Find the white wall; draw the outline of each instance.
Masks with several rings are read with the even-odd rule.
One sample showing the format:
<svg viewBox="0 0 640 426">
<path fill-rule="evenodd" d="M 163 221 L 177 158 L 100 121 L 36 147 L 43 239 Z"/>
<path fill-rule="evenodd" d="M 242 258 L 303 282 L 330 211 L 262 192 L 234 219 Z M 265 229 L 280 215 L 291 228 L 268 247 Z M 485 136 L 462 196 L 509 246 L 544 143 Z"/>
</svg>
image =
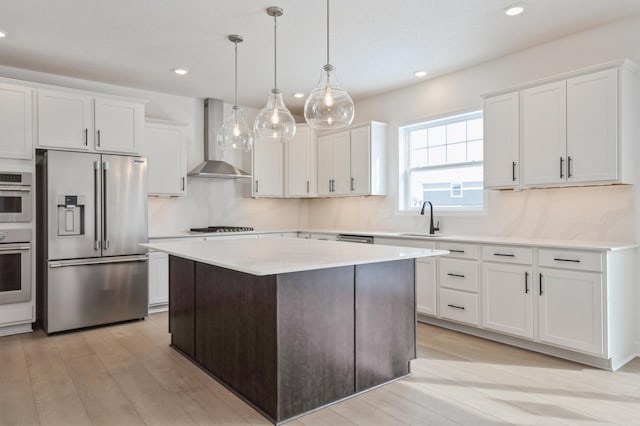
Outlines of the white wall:
<svg viewBox="0 0 640 426">
<path fill-rule="evenodd" d="M 258 230 L 275 229 L 292 229 L 307 227 L 307 213 L 306 203 L 302 200 L 272 200 L 264 199 L 256 200 L 246 197 L 250 192 L 250 179 L 243 181 L 196 178 L 188 178 L 187 197 L 177 198 L 149 198 L 149 232 L 150 236 L 173 234 L 186 231 L 191 227 L 224 224 L 230 225 L 253 226 Z M 14 68 L 0 66 L 1 77 L 104 93 L 139 98 L 147 100 L 145 116 L 183 123 L 187 125 L 188 161 L 188 170 L 199 164 L 204 158 L 203 139 L 203 100 L 142 90 Z M 251 171 L 251 155 L 239 155 L 226 152 L 224 160 Z M 247 113 L 248 122 L 252 122 L 257 111 L 250 109 Z"/>
<path fill-rule="evenodd" d="M 309 226 L 321 228 L 402 230 L 425 231 L 428 226 L 426 219 L 415 214 L 410 215 L 397 213 L 398 171 L 398 126 L 414 121 L 447 113 L 482 108 L 480 94 L 626 57 L 640 64 L 640 18 L 634 18 L 567 37 L 410 87 L 358 102 L 356 106 L 356 122 L 378 120 L 390 123 L 388 155 L 388 196 L 384 198 L 328 199 L 310 201 Z M 610 241 L 640 241 L 635 233 L 637 204 L 636 190 L 631 186 L 596 187 L 517 191 L 488 191 L 487 196 L 487 214 L 472 216 L 447 216 L 442 219 L 442 232 L 450 234 L 462 233 L 468 234 Z"/>
</svg>

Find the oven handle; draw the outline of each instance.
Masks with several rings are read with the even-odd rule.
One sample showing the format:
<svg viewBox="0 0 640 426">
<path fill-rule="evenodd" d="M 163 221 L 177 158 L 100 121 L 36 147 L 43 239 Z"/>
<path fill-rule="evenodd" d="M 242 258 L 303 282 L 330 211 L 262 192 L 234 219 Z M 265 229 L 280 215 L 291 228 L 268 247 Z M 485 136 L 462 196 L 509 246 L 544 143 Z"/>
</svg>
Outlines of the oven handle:
<svg viewBox="0 0 640 426">
<path fill-rule="evenodd" d="M 22 250 L 22 251 L 26 250 L 30 250 L 32 248 L 29 246 L 24 246 L 10 247 L 2 246 L 4 247 L 0 247 L 0 251 L 9 251 Z"/>
<path fill-rule="evenodd" d="M 27 192 L 31 191 L 31 187 L 27 186 L 0 186 L 0 191 L 18 191 Z"/>
</svg>

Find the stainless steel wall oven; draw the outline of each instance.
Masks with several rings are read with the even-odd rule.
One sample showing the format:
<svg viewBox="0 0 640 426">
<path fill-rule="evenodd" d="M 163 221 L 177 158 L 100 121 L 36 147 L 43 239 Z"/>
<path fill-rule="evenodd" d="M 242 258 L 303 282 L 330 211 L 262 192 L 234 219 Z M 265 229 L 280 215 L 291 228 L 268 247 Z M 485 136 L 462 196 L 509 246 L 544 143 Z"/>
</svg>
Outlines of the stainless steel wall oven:
<svg viewBox="0 0 640 426">
<path fill-rule="evenodd" d="M 31 229 L 0 229 L 0 304 L 4 304 L 29 301 L 31 297 L 32 278 L 31 271 L 32 260 L 31 241 Z"/>
<path fill-rule="evenodd" d="M 32 196 L 31 192 L 32 180 L 32 174 L 21 172 L 0 172 L 0 222 L 30 222 L 32 218 Z"/>
</svg>

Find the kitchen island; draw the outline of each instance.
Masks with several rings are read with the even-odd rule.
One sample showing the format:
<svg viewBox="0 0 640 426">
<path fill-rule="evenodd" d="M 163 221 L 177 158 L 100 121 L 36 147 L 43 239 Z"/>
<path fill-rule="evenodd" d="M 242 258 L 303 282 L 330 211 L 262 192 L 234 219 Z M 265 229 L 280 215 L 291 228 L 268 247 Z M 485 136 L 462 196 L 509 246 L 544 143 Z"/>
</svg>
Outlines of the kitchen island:
<svg viewBox="0 0 640 426">
<path fill-rule="evenodd" d="M 289 238 L 170 242 L 149 244 L 145 247 L 170 253 L 169 326 L 173 346 L 273 422 L 280 423 L 316 409 L 410 374 L 409 363 L 415 356 L 415 258 L 445 254 L 443 250 L 382 246 Z"/>
</svg>

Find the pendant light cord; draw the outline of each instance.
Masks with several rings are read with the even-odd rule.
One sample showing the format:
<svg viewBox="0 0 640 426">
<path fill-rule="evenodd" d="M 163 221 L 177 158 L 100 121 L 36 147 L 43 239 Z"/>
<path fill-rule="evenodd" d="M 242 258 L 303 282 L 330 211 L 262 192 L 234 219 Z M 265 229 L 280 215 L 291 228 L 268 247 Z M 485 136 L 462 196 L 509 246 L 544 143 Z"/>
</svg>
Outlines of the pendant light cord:
<svg viewBox="0 0 640 426">
<path fill-rule="evenodd" d="M 329 57 L 330 49 L 330 38 L 329 34 L 330 26 L 330 0 L 327 0 L 327 64 L 330 64 L 330 55 Z"/>
<path fill-rule="evenodd" d="M 274 15 L 274 89 L 277 89 L 277 15 Z"/>
<path fill-rule="evenodd" d="M 235 80 L 234 99 L 234 104 L 237 108 L 238 104 L 238 49 L 238 40 L 235 40 L 234 42 L 235 48 L 234 46 L 235 54 Z"/>
</svg>

